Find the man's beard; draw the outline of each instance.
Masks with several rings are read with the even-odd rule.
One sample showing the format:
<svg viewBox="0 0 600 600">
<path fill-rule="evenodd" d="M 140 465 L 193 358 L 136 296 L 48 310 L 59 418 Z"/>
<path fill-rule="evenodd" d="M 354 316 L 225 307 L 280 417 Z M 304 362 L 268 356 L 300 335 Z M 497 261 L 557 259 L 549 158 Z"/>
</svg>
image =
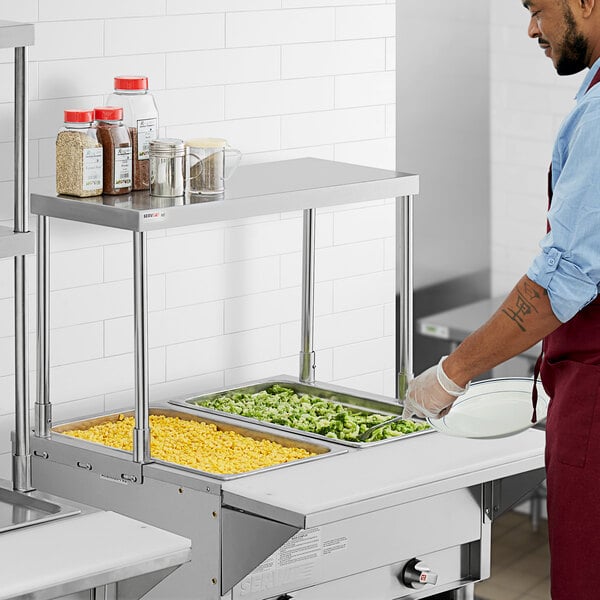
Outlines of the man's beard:
<svg viewBox="0 0 600 600">
<path fill-rule="evenodd" d="M 576 24 L 572 13 L 569 7 L 565 7 L 565 18 L 567 25 L 567 30 L 562 44 L 561 53 L 556 65 L 556 70 L 559 75 L 569 75 L 577 73 L 584 69 L 587 65 L 588 47 L 588 42 L 581 32 L 577 31 Z"/>
</svg>

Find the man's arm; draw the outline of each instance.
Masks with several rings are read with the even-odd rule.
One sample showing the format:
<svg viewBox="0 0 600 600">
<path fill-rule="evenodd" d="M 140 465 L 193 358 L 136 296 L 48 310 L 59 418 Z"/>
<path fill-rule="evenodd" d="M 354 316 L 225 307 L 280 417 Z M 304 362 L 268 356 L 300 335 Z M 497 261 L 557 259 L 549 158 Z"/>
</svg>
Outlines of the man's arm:
<svg viewBox="0 0 600 600">
<path fill-rule="evenodd" d="M 547 291 L 524 275 L 499 308 L 486 323 L 464 340 L 459 346 L 443 363 L 443 369 L 449 378 L 463 388 L 471 379 L 528 349 L 562 324 L 553 313 Z"/>
<path fill-rule="evenodd" d="M 453 353 L 409 382 L 403 413 L 404 418 L 409 418 L 413 415 L 438 418 L 447 413 L 458 396 L 465 391 L 465 387 L 471 379 L 528 349 L 563 323 L 554 315 L 546 290 L 524 275 L 499 308 L 486 323 L 463 341 Z"/>
</svg>

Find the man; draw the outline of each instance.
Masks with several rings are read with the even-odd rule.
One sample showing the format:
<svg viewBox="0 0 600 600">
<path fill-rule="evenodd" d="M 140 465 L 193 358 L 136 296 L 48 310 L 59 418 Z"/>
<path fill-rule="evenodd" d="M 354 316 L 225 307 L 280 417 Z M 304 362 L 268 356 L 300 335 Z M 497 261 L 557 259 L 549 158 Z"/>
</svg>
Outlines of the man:
<svg viewBox="0 0 600 600">
<path fill-rule="evenodd" d="M 548 233 L 540 243 L 541 251 L 498 310 L 484 325 L 470 336 L 450 355 L 412 381 L 408 390 L 405 415 L 438 416 L 447 413 L 473 377 L 520 353 L 543 338 L 543 354 L 537 364 L 545 388 L 551 398 L 546 425 L 546 456 L 549 536 L 551 556 L 551 587 L 553 600 L 600 600 L 600 298 L 598 292 L 600 281 L 600 85 L 596 85 L 600 80 L 600 0 L 523 0 L 530 14 L 528 33 L 551 60 L 559 75 L 569 75 L 590 68 L 576 98 L 576 105 L 563 123 L 555 141 L 549 177 Z"/>
</svg>

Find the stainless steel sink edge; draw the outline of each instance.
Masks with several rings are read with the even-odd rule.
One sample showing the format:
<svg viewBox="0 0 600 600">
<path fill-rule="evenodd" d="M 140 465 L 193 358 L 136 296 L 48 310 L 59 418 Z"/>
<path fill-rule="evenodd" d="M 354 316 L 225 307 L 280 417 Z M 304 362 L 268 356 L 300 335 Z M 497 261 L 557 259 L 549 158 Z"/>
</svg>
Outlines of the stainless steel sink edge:
<svg viewBox="0 0 600 600">
<path fill-rule="evenodd" d="M 28 492 L 22 492 L 13 490 L 11 482 L 0 479 L 0 534 L 5 532 L 80 514 L 83 509 L 54 496 L 35 490 Z"/>
</svg>

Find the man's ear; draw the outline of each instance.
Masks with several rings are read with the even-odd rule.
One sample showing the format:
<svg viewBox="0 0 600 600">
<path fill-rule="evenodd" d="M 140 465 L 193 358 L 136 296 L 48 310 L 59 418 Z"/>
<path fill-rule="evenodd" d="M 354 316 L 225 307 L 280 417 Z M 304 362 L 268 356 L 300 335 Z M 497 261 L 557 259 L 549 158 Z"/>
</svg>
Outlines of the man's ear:
<svg viewBox="0 0 600 600">
<path fill-rule="evenodd" d="M 595 5 L 595 0 L 580 0 L 581 11 L 581 16 L 585 18 L 589 17 L 592 13 L 594 11 Z"/>
</svg>

